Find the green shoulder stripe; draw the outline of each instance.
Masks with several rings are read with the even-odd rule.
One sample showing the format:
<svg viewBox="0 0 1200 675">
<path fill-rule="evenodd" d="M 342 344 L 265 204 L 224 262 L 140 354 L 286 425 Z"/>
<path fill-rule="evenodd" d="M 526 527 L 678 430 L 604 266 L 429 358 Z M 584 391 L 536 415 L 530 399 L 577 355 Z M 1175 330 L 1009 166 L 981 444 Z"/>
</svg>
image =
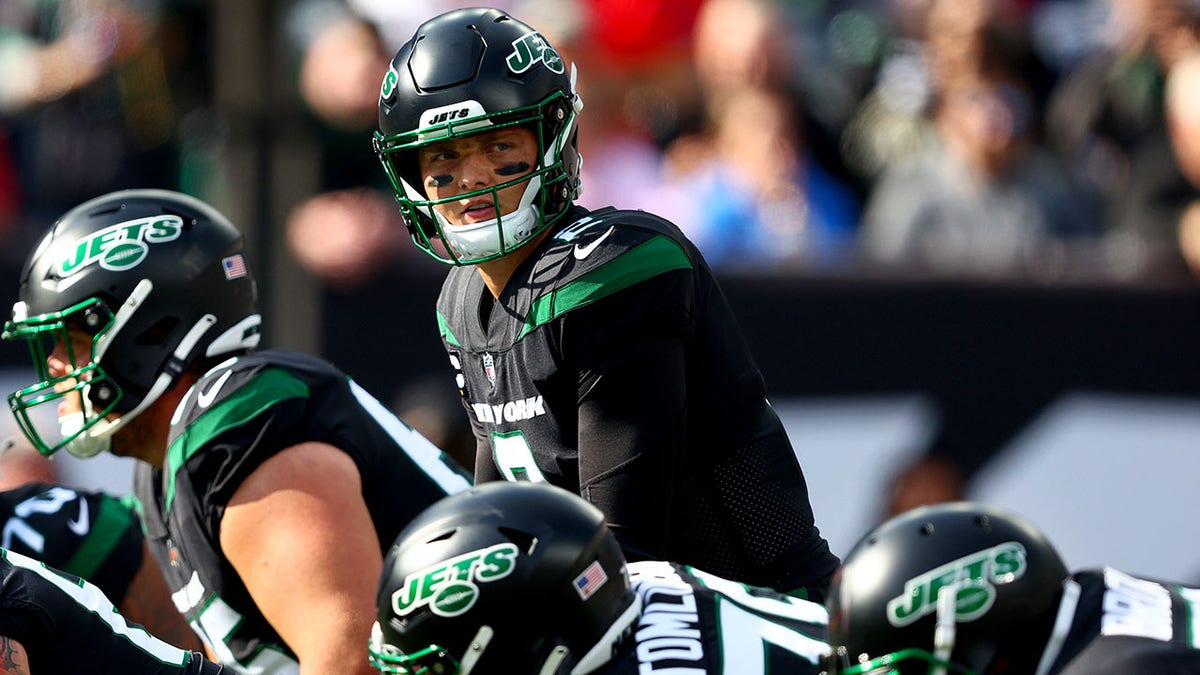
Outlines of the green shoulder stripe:
<svg viewBox="0 0 1200 675">
<path fill-rule="evenodd" d="M 168 483 L 165 499 L 165 509 L 169 514 L 175 491 L 175 477 L 192 456 L 210 440 L 227 430 L 245 424 L 280 401 L 295 398 L 308 398 L 309 392 L 308 385 L 288 371 L 276 368 L 268 368 L 259 373 L 252 381 L 212 407 L 187 426 L 168 448 L 166 464 Z"/>
<path fill-rule="evenodd" d="M 99 513 L 93 517 L 91 528 L 83 542 L 63 568 L 66 572 L 89 580 L 106 560 L 112 551 L 123 538 L 127 530 L 133 526 L 134 519 L 132 511 L 117 498 L 105 495 L 101 501 Z"/>
<path fill-rule="evenodd" d="M 683 248 L 675 241 L 663 235 L 658 235 L 561 288 L 534 301 L 526 318 L 518 340 L 537 328 L 573 310 L 599 300 L 652 277 L 675 269 L 690 269 L 692 265 Z"/>
<path fill-rule="evenodd" d="M 437 314 L 437 324 L 442 338 L 446 340 L 447 343 L 453 346 L 461 347 L 460 343 L 450 330 L 445 316 L 440 311 L 435 314 Z"/>
</svg>

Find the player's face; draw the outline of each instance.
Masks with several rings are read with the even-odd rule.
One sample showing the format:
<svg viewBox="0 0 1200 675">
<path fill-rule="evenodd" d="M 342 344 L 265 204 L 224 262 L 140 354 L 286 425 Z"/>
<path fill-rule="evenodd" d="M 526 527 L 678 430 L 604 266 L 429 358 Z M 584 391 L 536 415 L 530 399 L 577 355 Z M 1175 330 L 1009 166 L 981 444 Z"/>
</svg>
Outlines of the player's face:
<svg viewBox="0 0 1200 675">
<path fill-rule="evenodd" d="M 538 142 L 535 133 L 527 128 L 511 127 L 449 140 L 421 148 L 418 153 L 418 163 L 426 196 L 432 200 L 444 199 L 484 189 L 510 181 L 531 172 L 537 163 Z M 509 214 L 517 208 L 526 183 L 519 183 L 497 191 L 495 199 L 487 193 L 434 206 L 451 225 L 469 225 Z"/>
<path fill-rule="evenodd" d="M 50 375 L 55 378 L 65 377 L 92 358 L 92 336 L 77 328 L 68 328 L 67 340 L 58 340 L 54 349 L 47 359 L 47 365 Z M 76 392 L 63 397 L 59 404 L 58 414 L 61 416 L 67 413 L 80 411 L 82 409 L 80 397 Z M 73 377 L 54 384 L 54 390 L 61 393 L 72 389 L 76 383 Z"/>
</svg>

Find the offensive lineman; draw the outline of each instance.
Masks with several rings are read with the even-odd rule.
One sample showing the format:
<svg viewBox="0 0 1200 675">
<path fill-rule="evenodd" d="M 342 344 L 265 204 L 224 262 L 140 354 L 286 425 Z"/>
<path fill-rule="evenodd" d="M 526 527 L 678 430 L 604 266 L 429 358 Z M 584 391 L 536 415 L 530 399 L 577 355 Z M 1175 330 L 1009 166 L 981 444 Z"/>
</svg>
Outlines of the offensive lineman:
<svg viewBox="0 0 1200 675">
<path fill-rule="evenodd" d="M 698 251 L 673 224 L 644 211 L 588 210 L 573 204 L 580 189 L 576 123 L 582 104 L 560 55 L 536 30 L 496 9 L 463 9 L 442 14 L 424 23 L 396 54 L 382 84 L 375 146 L 415 245 L 451 268 L 437 303 L 437 320 L 477 442 L 475 483 L 504 479 L 545 481 L 577 493 L 601 509 L 629 557 L 678 561 L 733 579 L 820 599 L 838 561 L 815 526 L 804 476 L 782 424 L 765 397 L 765 385 L 721 291 Z"/>
<path fill-rule="evenodd" d="M 678 563 L 651 560 L 627 563 L 601 512 L 571 492 L 545 484 L 491 482 L 445 498 L 412 521 L 389 551 L 377 595 L 378 619 L 369 648 L 372 664 L 385 673 L 412 673 L 534 675 L 602 673 L 624 675 L 666 673 L 813 674 L 828 649 L 825 639 L 828 615 L 821 605 L 770 590 L 734 582 Z M 524 607 L 520 619 L 514 619 L 514 607 Z"/>
<path fill-rule="evenodd" d="M 46 455 L 60 448 L 84 458 L 105 450 L 139 459 L 133 482 L 146 534 L 176 603 L 217 660 L 243 673 L 371 673 L 361 650 L 370 633 L 374 581 L 380 573 L 384 550 L 407 520 L 440 497 L 469 486 L 461 470 L 334 366 L 312 356 L 286 351 L 257 351 L 261 318 L 240 232 L 211 206 L 186 195 L 162 190 L 127 190 L 104 195 L 73 208 L 52 226 L 24 266 L 18 298 L 3 338 L 28 342 L 41 381 L 10 395 L 10 404 L 28 438 Z"/>
<path fill-rule="evenodd" d="M 180 647 L 201 649 L 200 642 L 173 605 L 161 574 L 144 539 L 136 512 L 123 501 L 99 491 L 85 491 L 35 481 L 0 492 L 0 547 L 35 559 L 51 567 L 85 579 L 114 601 L 126 619 L 143 626 L 157 637 Z"/>
<path fill-rule="evenodd" d="M 1122 675 L 1199 673 L 1200 669 L 1200 638 L 1195 627 L 1200 608 L 1200 588 L 1133 576 L 1111 568 L 1070 572 L 1044 533 L 1016 514 L 978 503 L 954 502 L 920 507 L 893 517 L 864 536 L 850 551 L 829 592 L 829 675 L 872 675 L 880 672 L 928 675 L 943 674 Z"/>
<path fill-rule="evenodd" d="M 217 675 L 225 671 L 221 666 L 205 660 L 200 653 L 179 648 L 148 633 L 141 626 L 130 622 L 114 608 L 108 597 L 97 587 L 79 578 L 48 567 L 44 563 L 0 547 L 0 675 Z"/>
</svg>

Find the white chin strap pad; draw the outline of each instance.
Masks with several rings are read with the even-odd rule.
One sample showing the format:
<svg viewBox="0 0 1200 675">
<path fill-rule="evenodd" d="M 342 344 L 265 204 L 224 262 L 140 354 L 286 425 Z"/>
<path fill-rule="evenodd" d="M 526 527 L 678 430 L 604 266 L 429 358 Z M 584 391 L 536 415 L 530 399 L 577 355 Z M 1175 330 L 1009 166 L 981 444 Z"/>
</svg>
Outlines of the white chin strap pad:
<svg viewBox="0 0 1200 675">
<path fill-rule="evenodd" d="M 534 205 L 526 205 L 501 218 L 468 225 L 450 225 L 442 222 L 442 231 L 445 242 L 457 257 L 473 259 L 493 256 L 501 252 L 500 229 L 504 234 L 504 250 L 510 250 L 527 240 L 536 229 L 540 213 Z"/>
</svg>

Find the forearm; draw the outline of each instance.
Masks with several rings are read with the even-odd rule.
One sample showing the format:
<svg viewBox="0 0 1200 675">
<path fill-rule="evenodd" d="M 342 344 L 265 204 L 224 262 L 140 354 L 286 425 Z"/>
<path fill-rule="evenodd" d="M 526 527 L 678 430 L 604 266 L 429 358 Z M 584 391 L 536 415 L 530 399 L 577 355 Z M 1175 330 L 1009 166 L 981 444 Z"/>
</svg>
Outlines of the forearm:
<svg viewBox="0 0 1200 675">
<path fill-rule="evenodd" d="M 28 657 L 23 646 L 16 640 L 0 635 L 0 675 L 31 675 Z"/>
</svg>

